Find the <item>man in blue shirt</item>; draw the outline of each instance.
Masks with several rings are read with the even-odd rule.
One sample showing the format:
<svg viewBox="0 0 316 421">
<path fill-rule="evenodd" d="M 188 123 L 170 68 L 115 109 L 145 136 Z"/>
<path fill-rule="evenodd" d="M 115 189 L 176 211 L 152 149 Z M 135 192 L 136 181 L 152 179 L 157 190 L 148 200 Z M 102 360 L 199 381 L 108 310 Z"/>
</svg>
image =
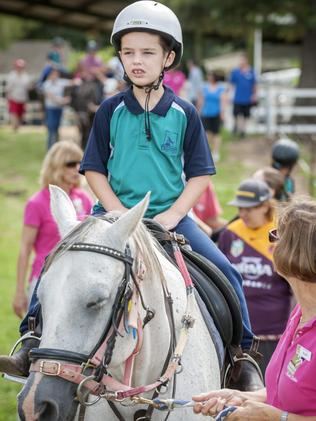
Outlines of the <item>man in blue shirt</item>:
<svg viewBox="0 0 316 421">
<path fill-rule="evenodd" d="M 256 102 L 256 94 L 257 82 L 255 72 L 249 64 L 248 60 L 245 54 L 243 54 L 240 59 L 240 63 L 239 67 L 232 70 L 230 77 L 230 82 L 235 89 L 233 102 L 234 128 L 234 133 L 238 133 L 243 138 L 245 134 L 247 121 L 250 115 L 251 106 Z"/>
</svg>

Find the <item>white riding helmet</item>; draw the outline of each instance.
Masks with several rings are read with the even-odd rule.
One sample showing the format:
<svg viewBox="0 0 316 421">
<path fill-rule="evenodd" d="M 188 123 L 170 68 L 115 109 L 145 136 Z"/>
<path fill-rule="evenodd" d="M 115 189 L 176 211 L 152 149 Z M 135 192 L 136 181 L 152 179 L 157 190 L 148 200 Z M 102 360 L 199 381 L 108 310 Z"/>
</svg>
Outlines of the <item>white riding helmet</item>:
<svg viewBox="0 0 316 421">
<path fill-rule="evenodd" d="M 142 0 L 131 4 L 123 9 L 119 14 L 115 20 L 110 40 L 111 44 L 115 47 L 117 53 L 120 49 L 120 45 L 121 37 L 126 33 L 136 31 L 152 32 L 161 35 L 171 41 L 171 49 L 175 51 L 175 59 L 169 69 L 177 66 L 181 59 L 183 51 L 182 31 L 180 23 L 177 17 L 171 9 L 160 3 L 149 0 Z"/>
</svg>

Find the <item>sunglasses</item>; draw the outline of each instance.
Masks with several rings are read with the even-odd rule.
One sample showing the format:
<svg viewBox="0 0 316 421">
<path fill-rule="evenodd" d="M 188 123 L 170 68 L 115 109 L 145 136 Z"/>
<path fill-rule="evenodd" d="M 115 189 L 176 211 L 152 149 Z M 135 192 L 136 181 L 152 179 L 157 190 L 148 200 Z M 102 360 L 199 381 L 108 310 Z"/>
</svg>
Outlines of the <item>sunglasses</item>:
<svg viewBox="0 0 316 421">
<path fill-rule="evenodd" d="M 64 164 L 67 168 L 72 168 L 76 167 L 78 167 L 76 166 L 81 164 L 81 161 L 69 161 Z"/>
<path fill-rule="evenodd" d="M 268 236 L 269 234 L 269 242 L 272 243 L 273 243 L 279 240 L 278 233 L 277 229 L 272 229 L 271 231 L 270 229 Z"/>
</svg>

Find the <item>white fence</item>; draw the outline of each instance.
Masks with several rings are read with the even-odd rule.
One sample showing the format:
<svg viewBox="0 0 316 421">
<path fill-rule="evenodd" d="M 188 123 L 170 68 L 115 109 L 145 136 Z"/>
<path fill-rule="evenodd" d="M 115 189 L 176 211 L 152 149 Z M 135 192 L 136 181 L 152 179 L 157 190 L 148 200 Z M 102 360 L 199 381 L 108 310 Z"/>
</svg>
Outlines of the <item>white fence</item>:
<svg viewBox="0 0 316 421">
<path fill-rule="evenodd" d="M 316 104 L 316 89 L 312 89 L 284 88 L 272 86 L 263 86 L 259 87 L 259 105 L 253 109 L 252 118 L 253 116 L 253 123 L 251 126 L 251 132 L 262 133 L 271 136 L 278 134 L 303 134 L 316 135 L 316 128 L 315 119 L 311 119 L 310 123 L 307 122 L 310 117 L 316 117 L 316 105 L 307 106 L 296 105 L 296 98 L 314 99 Z M 305 123 L 296 123 L 292 121 L 292 117 L 304 117 Z"/>
</svg>

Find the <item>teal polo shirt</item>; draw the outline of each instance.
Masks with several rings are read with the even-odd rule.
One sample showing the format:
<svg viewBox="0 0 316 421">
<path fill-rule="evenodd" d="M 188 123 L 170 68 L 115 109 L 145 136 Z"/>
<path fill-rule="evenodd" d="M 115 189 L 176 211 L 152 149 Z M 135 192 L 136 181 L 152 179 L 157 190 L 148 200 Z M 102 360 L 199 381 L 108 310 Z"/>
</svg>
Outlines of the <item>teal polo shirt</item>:
<svg viewBox="0 0 316 421">
<path fill-rule="evenodd" d="M 99 172 L 107 176 L 110 185 L 114 192 L 125 207 L 130 208 L 142 200 L 147 192 L 151 191 L 150 203 L 145 217 L 152 217 L 170 208 L 181 194 L 187 181 L 192 177 L 215 174 L 215 168 L 208 145 L 204 129 L 196 110 L 193 105 L 177 97 L 170 88 L 165 87 L 164 94 L 149 116 L 151 135 L 150 139 L 146 138 L 145 127 L 145 115 L 144 110 L 137 101 L 131 88 L 104 101 L 101 105 L 96 114 L 80 170 L 83 175 L 86 170 Z"/>
</svg>

